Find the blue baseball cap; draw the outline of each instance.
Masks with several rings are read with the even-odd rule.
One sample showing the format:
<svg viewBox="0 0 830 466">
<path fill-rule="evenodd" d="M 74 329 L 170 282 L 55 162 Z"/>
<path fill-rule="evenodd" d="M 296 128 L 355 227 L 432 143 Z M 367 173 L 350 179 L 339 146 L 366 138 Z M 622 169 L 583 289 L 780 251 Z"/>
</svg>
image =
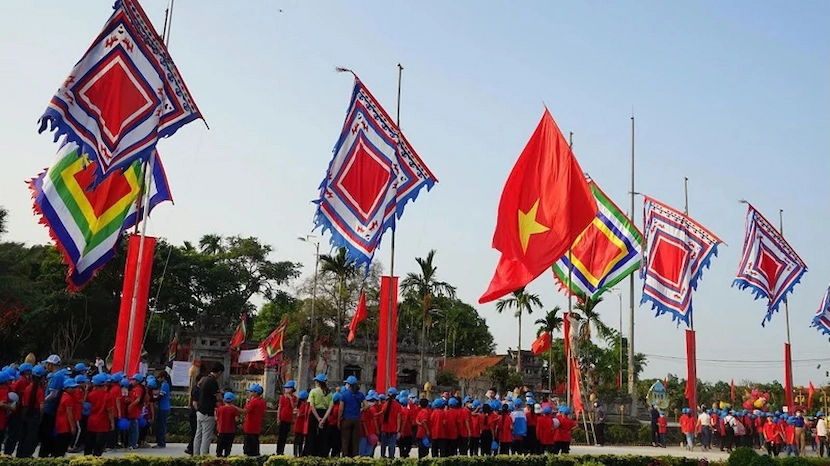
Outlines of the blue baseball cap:
<svg viewBox="0 0 830 466">
<path fill-rule="evenodd" d="M 358 382 L 357 378 L 353 375 L 351 375 L 346 379 L 345 383 L 351 385 L 356 385 Z"/>
<path fill-rule="evenodd" d="M 235 398 L 234 394 L 231 392 L 226 392 L 223 396 L 223 400 L 226 402 L 233 402 Z"/>
<path fill-rule="evenodd" d="M 263 387 L 256 383 L 254 383 L 245 391 L 256 393 L 261 395 L 264 392 Z"/>
</svg>

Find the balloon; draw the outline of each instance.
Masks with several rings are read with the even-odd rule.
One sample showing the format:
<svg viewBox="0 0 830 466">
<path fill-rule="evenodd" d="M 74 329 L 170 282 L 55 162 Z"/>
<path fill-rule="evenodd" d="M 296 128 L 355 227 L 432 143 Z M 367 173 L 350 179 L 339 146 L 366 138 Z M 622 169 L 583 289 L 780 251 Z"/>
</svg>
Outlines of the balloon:
<svg viewBox="0 0 830 466">
<path fill-rule="evenodd" d="M 719 407 L 722 411 L 730 406 L 725 402 L 721 401 L 719 404 Z"/>
<path fill-rule="evenodd" d="M 763 397 L 767 400 L 769 400 L 771 398 L 769 393 L 767 392 L 766 391 L 763 395 Z"/>
<path fill-rule="evenodd" d="M 122 418 L 117 421 L 117 426 L 116 426 L 119 431 L 125 431 L 129 429 L 129 420 L 124 418 Z"/>
<path fill-rule="evenodd" d="M 760 408 L 764 406 L 765 402 L 764 400 L 759 398 L 760 399 L 755 400 L 754 405 L 755 408 Z"/>
<path fill-rule="evenodd" d="M 751 391 L 751 396 L 754 398 L 758 398 L 756 397 L 760 396 L 760 391 L 756 388 Z"/>
<path fill-rule="evenodd" d="M 138 424 L 140 428 L 142 428 L 146 427 L 148 424 L 148 422 L 146 418 L 142 417 L 140 419 L 139 417 Z"/>
<path fill-rule="evenodd" d="M 743 404 L 743 408 L 748 410 L 753 408 L 752 401 L 750 400 L 746 400 Z"/>
<path fill-rule="evenodd" d="M 560 422 L 558 418 L 553 418 L 553 427 L 554 429 L 559 428 L 560 424 Z"/>
</svg>

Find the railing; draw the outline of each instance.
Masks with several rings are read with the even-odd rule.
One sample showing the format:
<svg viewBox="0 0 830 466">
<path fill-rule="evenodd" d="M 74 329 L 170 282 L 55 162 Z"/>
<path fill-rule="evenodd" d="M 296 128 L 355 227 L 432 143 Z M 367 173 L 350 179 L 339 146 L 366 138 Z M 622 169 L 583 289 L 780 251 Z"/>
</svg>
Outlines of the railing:
<svg viewBox="0 0 830 466">
<path fill-rule="evenodd" d="M 264 386 L 265 379 L 265 375 L 230 375 L 230 385 L 234 393 L 240 394 L 244 394 L 246 389 L 249 388 L 252 384 L 256 383 Z"/>
</svg>

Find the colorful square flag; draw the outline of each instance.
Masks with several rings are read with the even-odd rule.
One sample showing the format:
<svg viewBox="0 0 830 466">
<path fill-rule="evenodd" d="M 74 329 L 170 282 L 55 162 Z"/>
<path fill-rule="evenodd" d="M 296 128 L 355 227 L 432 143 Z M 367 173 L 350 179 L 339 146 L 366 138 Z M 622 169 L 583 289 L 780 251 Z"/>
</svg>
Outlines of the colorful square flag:
<svg viewBox="0 0 830 466">
<path fill-rule="evenodd" d="M 774 226 L 748 202 L 748 209 L 742 257 L 733 285 L 741 289 L 750 289 L 754 295 L 755 299 L 764 298 L 768 300 L 767 312 L 761 326 L 771 320 L 773 313 L 778 311 L 780 304 L 786 301 L 786 297 L 800 281 L 802 276 L 807 272 L 807 266 L 778 230 Z"/>
<path fill-rule="evenodd" d="M 34 201 L 33 209 L 45 226 L 69 267 L 67 278 L 69 290 L 76 291 L 84 287 L 101 267 L 113 257 L 124 232 L 136 224 L 139 217 L 136 202 L 141 190 L 142 162 L 136 161 L 128 170 L 115 172 L 93 187 L 96 164 L 79 154 L 78 145 L 70 142 L 60 148 L 54 165 L 29 182 Z M 157 154 L 150 184 L 150 211 L 161 202 L 173 200 L 161 160 Z"/>
<path fill-rule="evenodd" d="M 811 326 L 816 328 L 825 335 L 830 334 L 830 286 L 825 293 L 818 309 L 813 319 Z"/>
<path fill-rule="evenodd" d="M 395 227 L 396 218 L 401 218 L 406 202 L 415 199 L 422 188 L 430 189 L 438 181 L 417 155 L 394 122 L 356 75 L 353 94 L 340 137 L 334 148 L 334 156 L 329 165 L 326 176 L 320 185 L 320 198 L 315 202 L 318 206 L 315 218 L 315 227 L 331 231 L 331 246 L 346 248 L 349 256 L 359 265 L 369 265 L 385 231 Z"/>
<path fill-rule="evenodd" d="M 708 267 L 712 257 L 717 255 L 717 247 L 722 241 L 704 227 L 683 213 L 652 198 L 645 196 L 644 205 L 645 239 L 646 246 L 645 257 L 645 265 L 642 270 L 644 284 L 641 304 L 650 301 L 658 316 L 667 313 L 672 314 L 672 319 L 684 322 L 688 325 L 692 310 L 692 291 L 696 289 L 704 268 Z"/>
<path fill-rule="evenodd" d="M 286 317 L 282 321 L 277 327 L 266 339 L 261 342 L 260 347 L 264 355 L 266 365 L 274 365 L 277 361 L 278 357 L 284 352 L 284 337 L 288 322 Z"/>
<path fill-rule="evenodd" d="M 594 181 L 588 178 L 589 184 L 597 204 L 598 212 L 591 224 L 584 230 L 572 245 L 569 252 L 553 265 L 554 276 L 561 288 L 572 294 L 581 294 L 588 297 L 595 298 L 614 286 L 639 268 L 642 256 L 643 240 L 642 234 L 625 214 L 619 208 L 598 186 Z"/>
<path fill-rule="evenodd" d="M 56 140 L 63 135 L 80 146 L 80 153 L 89 155 L 96 163 L 96 182 L 114 169 L 129 169 L 136 160 L 149 158 L 155 149 L 158 139 L 170 136 L 187 123 L 202 117 L 173 61 L 163 41 L 158 35 L 137 0 L 118 0 L 113 7 L 114 11 L 102 30 L 52 98 L 40 121 L 39 132 L 43 132 L 50 124 Z"/>
</svg>

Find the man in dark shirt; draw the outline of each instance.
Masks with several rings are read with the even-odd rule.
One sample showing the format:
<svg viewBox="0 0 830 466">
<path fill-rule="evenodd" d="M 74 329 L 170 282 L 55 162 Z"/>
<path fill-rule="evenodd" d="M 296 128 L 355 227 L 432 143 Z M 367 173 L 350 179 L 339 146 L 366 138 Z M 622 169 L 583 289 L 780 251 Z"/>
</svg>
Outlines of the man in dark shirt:
<svg viewBox="0 0 830 466">
<path fill-rule="evenodd" d="M 196 413 L 197 413 L 198 402 L 200 394 L 200 384 L 203 377 L 202 375 L 198 375 L 196 379 L 190 394 L 190 399 L 189 422 L 191 431 L 190 435 L 190 439 L 187 447 L 185 453 L 192 455 L 193 453 L 193 442 L 195 437 L 197 425 L 196 419 L 197 419 Z"/>
<path fill-rule="evenodd" d="M 223 364 L 217 363 L 209 375 L 203 379 L 201 383 L 196 416 L 196 432 L 193 443 L 193 456 L 208 455 L 216 424 L 215 415 L 216 406 L 219 401 L 221 396 L 218 379 L 222 376 L 224 369 Z"/>
<path fill-rule="evenodd" d="M 658 407 L 655 402 L 650 409 L 651 424 L 652 444 L 653 447 L 657 447 L 661 445 L 659 437 L 658 420 L 660 416 Z"/>
<path fill-rule="evenodd" d="M 605 410 L 600 401 L 601 400 L 596 400 L 594 404 L 594 414 L 595 434 L 596 442 L 597 446 L 602 446 L 605 442 L 605 422 L 606 414 Z"/>
</svg>

